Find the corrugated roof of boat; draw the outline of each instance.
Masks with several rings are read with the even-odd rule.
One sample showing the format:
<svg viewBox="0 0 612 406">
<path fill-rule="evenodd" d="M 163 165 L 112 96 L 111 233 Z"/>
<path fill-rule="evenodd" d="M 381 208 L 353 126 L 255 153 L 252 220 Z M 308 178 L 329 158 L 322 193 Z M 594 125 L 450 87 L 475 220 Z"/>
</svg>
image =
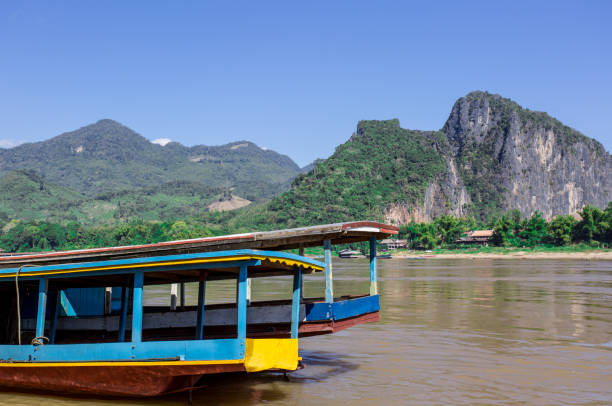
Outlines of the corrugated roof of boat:
<svg viewBox="0 0 612 406">
<path fill-rule="evenodd" d="M 233 249 L 254 249 L 277 250 L 293 249 L 303 247 L 321 246 L 324 240 L 331 240 L 332 244 L 348 243 L 368 240 L 372 236 L 381 239 L 398 233 L 398 227 L 371 221 L 355 221 L 289 229 L 208 237 L 129 246 L 93 248 L 77 250 L 11 254 L 3 253 L 0 257 L 0 268 L 5 268 L 33 264 L 54 264 L 154 256 L 219 251 Z"/>
</svg>

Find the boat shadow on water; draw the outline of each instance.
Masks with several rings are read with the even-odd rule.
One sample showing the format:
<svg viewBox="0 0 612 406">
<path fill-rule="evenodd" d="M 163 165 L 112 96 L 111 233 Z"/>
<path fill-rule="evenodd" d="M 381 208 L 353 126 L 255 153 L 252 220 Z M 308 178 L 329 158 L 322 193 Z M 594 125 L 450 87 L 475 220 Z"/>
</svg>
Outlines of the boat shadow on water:
<svg viewBox="0 0 612 406">
<path fill-rule="evenodd" d="M 193 392 L 193 404 L 220 405 L 234 404 L 238 405 L 249 404 L 259 404 L 259 402 L 274 402 L 285 400 L 288 393 L 294 393 L 295 389 L 290 387 L 320 383 L 337 376 L 351 372 L 359 368 L 359 364 L 345 360 L 345 354 L 321 351 L 304 351 L 303 356 L 305 364 L 304 369 L 286 374 L 282 372 L 266 372 L 255 374 L 225 374 L 207 377 L 203 388 Z M 158 399 L 173 402 L 179 402 L 185 399 L 185 394 L 174 394 Z"/>
</svg>

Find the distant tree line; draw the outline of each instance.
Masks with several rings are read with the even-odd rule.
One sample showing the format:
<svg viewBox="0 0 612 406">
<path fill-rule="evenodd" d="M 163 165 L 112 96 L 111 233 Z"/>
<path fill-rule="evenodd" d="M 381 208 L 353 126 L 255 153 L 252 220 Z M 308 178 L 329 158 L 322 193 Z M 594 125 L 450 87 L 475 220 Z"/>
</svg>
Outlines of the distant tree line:
<svg viewBox="0 0 612 406">
<path fill-rule="evenodd" d="M 535 212 L 531 217 L 523 218 L 519 210 L 511 210 L 489 224 L 478 223 L 474 218 L 461 218 L 450 216 L 442 216 L 429 223 L 412 223 L 401 226 L 398 237 L 408 239 L 409 248 L 418 249 L 430 249 L 438 247 L 455 247 L 458 239 L 467 231 L 486 228 L 495 230 L 491 243 L 498 246 L 519 247 L 529 247 L 543 245 L 561 246 L 579 243 L 602 247 L 612 247 L 612 201 L 604 211 L 588 204 L 579 213 L 579 218 L 569 215 L 559 215 L 547 222 L 540 212 Z M 163 222 L 156 222 L 137 220 L 110 226 L 96 227 L 86 227 L 77 222 L 71 222 L 64 225 L 42 221 L 27 221 L 13 220 L 0 216 L 0 249 L 9 252 L 42 251 L 140 244 L 193 238 L 247 231 L 252 227 L 230 222 L 231 214 L 225 213 L 212 213 L 205 217 Z M 268 223 L 261 230 L 274 228 L 274 224 Z"/>
<path fill-rule="evenodd" d="M 459 218 L 451 216 L 442 216 L 429 223 L 411 223 L 400 227 L 399 238 L 406 238 L 410 249 L 430 249 L 438 247 L 453 247 L 457 245 L 456 241 L 467 231 L 482 228 L 493 229 L 494 233 L 491 243 L 498 246 L 517 247 L 530 247 L 544 245 L 562 246 L 577 243 L 585 243 L 590 245 L 608 247 L 612 245 L 612 201 L 604 211 L 588 204 L 578 213 L 580 218 L 569 215 L 559 215 L 548 221 L 544 219 L 541 213 L 537 211 L 530 217 L 524 219 L 519 210 L 511 210 L 488 224 L 480 224 L 473 218 Z"/>
<path fill-rule="evenodd" d="M 4 225 L 0 238 L 0 248 L 7 252 L 41 251 L 86 248 L 110 246 L 132 245 L 210 236 L 214 234 L 212 230 L 204 224 L 192 221 L 156 222 L 146 222 L 139 220 L 114 226 L 98 227 L 85 227 L 77 222 L 71 222 L 65 225 L 39 221 L 13 221 Z"/>
</svg>

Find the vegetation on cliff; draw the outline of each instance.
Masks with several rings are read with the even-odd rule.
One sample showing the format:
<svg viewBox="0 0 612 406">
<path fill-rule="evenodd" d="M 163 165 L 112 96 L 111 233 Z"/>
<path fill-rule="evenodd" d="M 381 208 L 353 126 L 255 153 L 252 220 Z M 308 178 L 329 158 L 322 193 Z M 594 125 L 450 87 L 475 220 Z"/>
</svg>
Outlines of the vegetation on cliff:
<svg viewBox="0 0 612 406">
<path fill-rule="evenodd" d="M 470 92 L 456 102 L 442 130 L 449 139 L 461 178 L 471 198 L 471 202 L 468 213 L 484 221 L 488 221 L 513 208 L 519 209 L 524 215 L 539 210 L 549 215 L 569 211 L 573 204 L 579 207 L 586 203 L 596 204 L 602 206 L 608 201 L 612 175 L 612 159 L 600 143 L 563 124 L 546 113 L 529 110 L 509 99 L 482 91 Z M 568 183 L 580 184 L 583 191 L 582 201 L 577 204 L 570 201 L 566 187 Z M 598 168 L 593 172 L 589 172 L 588 167 Z"/>
<path fill-rule="evenodd" d="M 382 121 L 360 121 L 355 134 L 345 143 L 339 146 L 331 157 L 317 162 L 311 171 L 297 176 L 290 189 L 263 207 L 248 209 L 228 221 L 237 228 L 264 229 L 302 226 L 367 218 L 382 221 L 384 208 L 393 203 L 416 205 L 423 200 L 426 188 L 447 166 L 439 151 L 448 147 L 445 137 L 441 132 L 424 132 L 401 129 L 398 120 Z"/>
</svg>

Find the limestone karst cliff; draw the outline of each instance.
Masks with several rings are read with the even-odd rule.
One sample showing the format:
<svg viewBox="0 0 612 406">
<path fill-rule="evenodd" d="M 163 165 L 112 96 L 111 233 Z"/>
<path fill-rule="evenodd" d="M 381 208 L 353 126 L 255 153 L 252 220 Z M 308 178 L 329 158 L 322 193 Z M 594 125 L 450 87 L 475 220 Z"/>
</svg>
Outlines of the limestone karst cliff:
<svg viewBox="0 0 612 406">
<path fill-rule="evenodd" d="M 484 92 L 473 92 L 456 101 L 442 130 L 448 140 L 449 148 L 443 153 L 448 169 L 439 175 L 427 188 L 423 199 L 419 202 L 392 202 L 385 212 L 388 220 L 403 223 L 408 219 L 425 220 L 447 213 L 457 215 L 471 214 L 482 219 L 486 219 L 512 208 L 519 209 L 526 217 L 538 209 L 546 219 L 558 214 L 574 214 L 587 203 L 604 208 L 612 198 L 612 158 L 599 142 L 585 136 L 546 114 L 525 109 L 509 99 Z"/>
</svg>

